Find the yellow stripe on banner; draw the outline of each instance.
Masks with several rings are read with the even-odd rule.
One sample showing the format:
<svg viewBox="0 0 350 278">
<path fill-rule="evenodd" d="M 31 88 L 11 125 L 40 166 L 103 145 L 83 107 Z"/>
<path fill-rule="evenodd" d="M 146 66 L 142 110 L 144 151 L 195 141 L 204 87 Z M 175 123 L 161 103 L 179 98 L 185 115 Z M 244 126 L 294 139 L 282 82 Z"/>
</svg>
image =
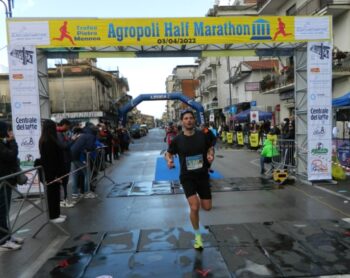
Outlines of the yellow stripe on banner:
<svg viewBox="0 0 350 278">
<path fill-rule="evenodd" d="M 79 58 L 135 58 L 137 57 L 135 53 L 136 52 L 79 52 Z"/>
<path fill-rule="evenodd" d="M 202 51 L 201 57 L 224 57 L 228 56 L 235 57 L 243 57 L 241 56 L 251 57 L 256 56 L 256 54 L 255 50 L 223 50 L 217 51 L 213 50 L 215 51 Z"/>
</svg>

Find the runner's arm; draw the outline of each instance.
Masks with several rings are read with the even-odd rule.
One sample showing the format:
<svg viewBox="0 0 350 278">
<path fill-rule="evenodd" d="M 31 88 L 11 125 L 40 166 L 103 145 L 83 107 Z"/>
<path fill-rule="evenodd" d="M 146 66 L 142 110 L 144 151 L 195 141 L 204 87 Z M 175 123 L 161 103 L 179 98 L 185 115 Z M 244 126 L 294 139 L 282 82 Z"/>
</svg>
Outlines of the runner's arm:
<svg viewBox="0 0 350 278">
<path fill-rule="evenodd" d="M 169 169 L 174 168 L 175 166 L 173 158 L 173 154 L 169 153 L 170 152 L 165 152 L 165 158 L 167 162 L 167 165 Z"/>
</svg>

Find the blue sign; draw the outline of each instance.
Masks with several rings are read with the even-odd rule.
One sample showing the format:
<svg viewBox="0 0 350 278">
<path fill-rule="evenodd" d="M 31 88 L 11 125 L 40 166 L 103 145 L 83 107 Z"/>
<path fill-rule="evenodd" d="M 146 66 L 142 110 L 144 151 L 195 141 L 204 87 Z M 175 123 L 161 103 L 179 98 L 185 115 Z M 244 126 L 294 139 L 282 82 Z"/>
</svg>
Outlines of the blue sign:
<svg viewBox="0 0 350 278">
<path fill-rule="evenodd" d="M 235 106 L 231 106 L 230 111 L 230 113 L 235 114 L 237 111 L 237 107 Z"/>
<path fill-rule="evenodd" d="M 250 103 L 251 107 L 255 107 L 257 104 L 257 102 L 255 101 L 251 101 Z"/>
</svg>

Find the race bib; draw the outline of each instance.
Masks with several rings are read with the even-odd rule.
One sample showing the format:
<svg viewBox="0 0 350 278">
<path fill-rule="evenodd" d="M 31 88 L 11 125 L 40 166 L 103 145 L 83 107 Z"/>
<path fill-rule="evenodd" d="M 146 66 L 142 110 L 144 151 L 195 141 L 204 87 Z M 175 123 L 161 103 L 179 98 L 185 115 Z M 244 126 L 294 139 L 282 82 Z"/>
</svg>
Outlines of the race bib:
<svg viewBox="0 0 350 278">
<path fill-rule="evenodd" d="M 186 157 L 186 164 L 187 170 L 194 170 L 199 169 L 203 167 L 203 156 L 201 155 L 194 155 L 196 156 L 192 156 Z"/>
</svg>

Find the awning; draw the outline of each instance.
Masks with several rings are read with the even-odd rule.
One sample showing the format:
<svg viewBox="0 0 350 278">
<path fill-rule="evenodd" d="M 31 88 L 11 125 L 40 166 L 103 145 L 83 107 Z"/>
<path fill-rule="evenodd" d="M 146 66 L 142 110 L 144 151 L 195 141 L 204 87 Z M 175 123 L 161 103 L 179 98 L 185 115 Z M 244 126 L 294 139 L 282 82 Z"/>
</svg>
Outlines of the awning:
<svg viewBox="0 0 350 278">
<path fill-rule="evenodd" d="M 248 122 L 250 119 L 250 109 L 243 111 L 233 116 L 234 120 L 238 121 L 239 122 Z M 258 111 L 257 110 L 258 114 L 258 118 L 259 117 L 257 121 L 270 120 L 272 119 L 272 112 Z"/>
<path fill-rule="evenodd" d="M 333 107 L 350 106 L 350 92 L 348 93 L 343 96 L 336 98 L 335 97 L 332 101 L 332 105 Z"/>
</svg>

